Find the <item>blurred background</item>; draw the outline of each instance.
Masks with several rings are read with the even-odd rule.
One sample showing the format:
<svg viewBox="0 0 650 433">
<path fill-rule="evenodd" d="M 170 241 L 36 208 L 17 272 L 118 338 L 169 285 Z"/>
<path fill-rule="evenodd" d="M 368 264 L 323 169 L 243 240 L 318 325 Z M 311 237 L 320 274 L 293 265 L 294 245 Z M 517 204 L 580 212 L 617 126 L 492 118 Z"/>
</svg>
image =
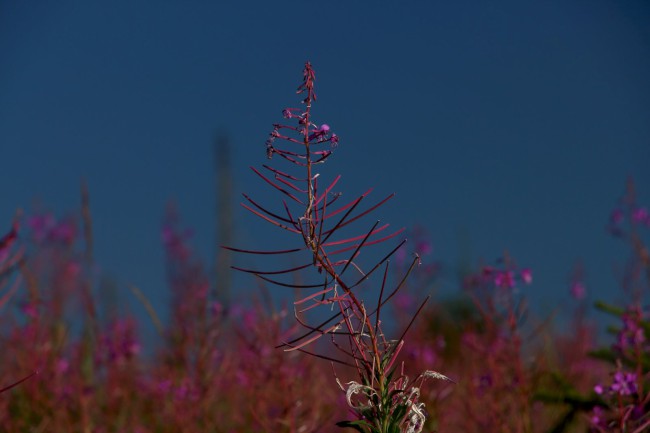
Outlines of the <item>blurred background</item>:
<svg viewBox="0 0 650 433">
<path fill-rule="evenodd" d="M 59 218 L 79 211 L 81 182 L 88 184 L 97 270 L 138 306 L 125 286 L 137 285 L 160 311 L 168 304 L 161 231 L 167 204 L 174 202 L 185 226 L 192 228 L 192 243 L 209 267 L 214 261 L 226 204 L 232 202 L 232 242 L 238 246 L 268 248 L 273 241 L 273 229 L 238 206 L 241 191 L 272 203 L 278 197 L 247 168 L 266 163 L 265 141 L 273 123 L 281 121 L 281 109 L 299 104 L 295 93 L 305 60 L 311 60 L 318 77 L 314 122 L 329 124 L 342 140 L 334 156 L 321 169 L 324 176 L 343 175 L 339 188 L 350 198 L 374 186 L 377 199 L 395 191 L 398 196 L 374 215 L 395 227 L 423 227 L 433 246 L 423 261 L 442 266 L 437 297 L 458 290 L 458 272 L 464 267 L 495 263 L 507 251 L 521 267 L 532 268 L 534 284 L 521 289 L 542 315 L 568 298 L 570 277 L 577 263 L 582 263 L 589 298 L 614 301 L 621 297 L 615 269 L 625 261 L 628 249 L 605 229 L 629 178 L 636 182 L 639 203 L 650 206 L 650 5 L 645 1 L 453 2 L 431 1 L 320 2 L 96 1 L 22 2 L 4 0 L 0 5 L 0 184 L 0 223 L 7 231 L 19 207 L 26 214 L 51 212 Z M 234 278 L 233 299 L 244 299 L 258 288 L 252 278 Z M 232 179 L 232 198 L 217 194 L 224 179 Z"/>
</svg>

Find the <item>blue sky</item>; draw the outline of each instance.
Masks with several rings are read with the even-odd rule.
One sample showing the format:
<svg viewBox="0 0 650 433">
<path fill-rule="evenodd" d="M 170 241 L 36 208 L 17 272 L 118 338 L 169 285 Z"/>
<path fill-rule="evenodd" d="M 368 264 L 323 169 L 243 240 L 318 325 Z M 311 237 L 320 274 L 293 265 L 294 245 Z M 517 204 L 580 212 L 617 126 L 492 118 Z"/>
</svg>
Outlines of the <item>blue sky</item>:
<svg viewBox="0 0 650 433">
<path fill-rule="evenodd" d="M 650 7 L 646 1 L 530 1 L 229 2 L 117 1 L 1 2 L 0 11 L 0 143 L 2 157 L 0 219 L 7 228 L 17 208 L 33 209 L 36 202 L 60 215 L 78 209 L 80 180 L 86 178 L 91 194 L 97 264 L 123 286 L 135 283 L 161 307 L 166 301 L 160 229 L 166 203 L 174 198 L 186 224 L 193 228 L 195 249 L 209 261 L 214 253 L 214 172 L 212 147 L 217 131 L 227 131 L 232 142 L 235 191 L 263 197 L 268 191 L 247 168 L 266 163 L 264 143 L 272 123 L 280 121 L 282 108 L 296 105 L 295 87 L 300 83 L 303 62 L 310 60 L 316 69 L 318 102 L 314 110 L 316 123 L 328 123 L 342 139 L 337 152 L 323 171 L 343 174 L 342 189 L 350 197 L 374 186 L 378 197 L 395 191 L 398 197 L 376 216 L 398 227 L 425 226 L 433 239 L 433 257 L 448 268 L 443 290 L 456 288 L 452 270 L 468 250 L 474 263 L 495 261 L 506 249 L 521 265 L 533 268 L 535 284 L 526 290 L 534 306 L 546 311 L 567 297 L 567 277 L 578 259 L 584 263 L 591 297 L 618 299 L 612 268 L 625 259 L 627 249 L 605 233 L 604 225 L 629 176 L 637 181 L 640 202 L 650 205 Z M 265 246 L 266 226 L 237 209 L 236 237 L 243 246 Z M 256 287 L 249 279 L 237 284 Z"/>
</svg>

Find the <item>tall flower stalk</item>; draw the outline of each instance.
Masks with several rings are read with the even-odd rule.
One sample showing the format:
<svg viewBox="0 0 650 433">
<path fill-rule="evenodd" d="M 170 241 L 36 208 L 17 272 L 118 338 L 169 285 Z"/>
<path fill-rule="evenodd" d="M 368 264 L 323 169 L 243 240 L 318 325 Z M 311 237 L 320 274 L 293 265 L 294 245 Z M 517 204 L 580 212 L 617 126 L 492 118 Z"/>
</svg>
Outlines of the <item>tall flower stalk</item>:
<svg viewBox="0 0 650 433">
<path fill-rule="evenodd" d="M 20 279 L 15 279 L 6 291 L 5 288 L 15 270 L 19 268 L 23 260 L 23 252 L 21 248 L 18 252 L 13 252 L 12 248 L 18 237 L 18 223 L 14 222 L 12 229 L 6 234 L 0 238 L 0 308 L 2 308 L 11 298 L 17 290 L 19 286 Z M 37 374 L 37 370 L 19 380 L 9 384 L 0 384 L 0 394 L 13 388 Z"/>
<path fill-rule="evenodd" d="M 281 170 L 265 163 L 262 171 L 252 167 L 254 173 L 283 196 L 279 210 L 272 209 L 244 194 L 245 202 L 241 204 L 256 216 L 282 230 L 297 243 L 295 247 L 275 250 L 256 250 L 225 247 L 235 252 L 254 255 L 290 256 L 298 266 L 267 270 L 232 266 L 237 270 L 252 274 L 273 285 L 293 289 L 302 294 L 294 303 L 295 318 L 303 329 L 301 334 L 279 345 L 287 351 L 300 351 L 336 363 L 354 367 L 359 380 L 344 383 L 337 381 L 357 419 L 338 423 L 341 427 L 350 427 L 362 432 L 421 432 L 425 419 L 424 404 L 419 401 L 420 386 L 428 378 L 449 380 L 445 375 L 427 370 L 410 383 L 396 359 L 404 344 L 404 335 L 426 302 L 422 303 L 398 339 L 388 339 L 382 329 L 380 315 L 384 306 L 402 287 L 409 273 L 421 261 L 415 256 L 403 277 L 392 287 L 388 287 L 389 258 L 407 242 L 403 240 L 381 252 L 379 248 L 400 235 L 404 230 L 389 231 L 389 225 L 376 221 L 360 231 L 351 231 L 361 220 L 391 199 L 392 194 L 364 208 L 371 190 L 346 203 L 340 204 L 342 194 L 334 191 L 341 176 L 336 176 L 329 184 L 324 181 L 317 169 L 330 158 L 340 141 L 327 124 L 316 124 L 312 117 L 312 106 L 316 100 L 314 71 L 308 61 L 303 69 L 303 81 L 296 91 L 303 96 L 302 107 L 282 110 L 288 124 L 275 124 L 266 143 L 267 159 L 275 158 L 290 168 Z M 326 335 L 338 352 L 338 357 L 313 350 L 313 343 Z M 360 294 L 368 282 L 378 280 L 379 286 L 378 295 L 370 301 Z M 301 271 L 312 271 L 305 285 L 296 283 L 295 274 Z M 315 312 L 329 306 L 332 314 L 324 318 Z M 377 259 L 366 261 L 365 254 L 377 254 Z"/>
</svg>

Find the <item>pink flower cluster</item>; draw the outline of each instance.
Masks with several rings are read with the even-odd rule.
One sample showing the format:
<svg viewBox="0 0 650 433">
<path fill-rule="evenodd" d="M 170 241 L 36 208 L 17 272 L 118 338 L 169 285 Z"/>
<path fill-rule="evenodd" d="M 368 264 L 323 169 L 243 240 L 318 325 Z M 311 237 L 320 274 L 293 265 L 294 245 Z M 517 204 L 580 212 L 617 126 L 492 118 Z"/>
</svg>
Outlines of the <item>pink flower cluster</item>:
<svg viewBox="0 0 650 433">
<path fill-rule="evenodd" d="M 637 375 L 634 373 L 626 373 L 619 371 L 614 374 L 612 383 L 609 387 L 605 387 L 601 384 L 597 384 L 594 388 L 594 393 L 601 395 L 605 393 L 606 391 L 612 394 L 623 396 L 628 396 L 637 392 Z"/>
<path fill-rule="evenodd" d="M 489 266 L 485 266 L 482 270 L 482 277 L 484 281 L 493 283 L 496 287 L 504 289 L 511 289 L 515 287 L 517 279 L 527 285 L 531 284 L 533 280 L 531 268 L 523 268 L 519 270 L 499 269 Z"/>
</svg>

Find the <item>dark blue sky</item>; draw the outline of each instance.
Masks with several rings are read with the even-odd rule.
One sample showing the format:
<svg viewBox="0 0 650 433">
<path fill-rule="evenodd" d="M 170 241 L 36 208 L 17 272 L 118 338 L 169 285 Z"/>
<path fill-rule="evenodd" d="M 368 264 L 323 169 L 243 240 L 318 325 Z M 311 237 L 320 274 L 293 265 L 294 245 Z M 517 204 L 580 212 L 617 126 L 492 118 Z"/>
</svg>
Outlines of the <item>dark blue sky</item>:
<svg viewBox="0 0 650 433">
<path fill-rule="evenodd" d="M 532 267 L 536 283 L 526 290 L 534 304 L 545 310 L 565 298 L 568 274 L 578 258 L 584 262 L 592 297 L 617 298 L 612 266 L 623 261 L 627 250 L 605 233 L 604 225 L 629 176 L 636 178 L 640 200 L 650 206 L 650 7 L 646 1 L 587 1 L 402 1 L 268 2 L 77 1 L 0 3 L 0 148 L 2 157 L 0 219 L 7 228 L 18 206 L 29 210 L 37 202 L 59 214 L 78 208 L 80 179 L 87 179 L 91 194 L 98 264 L 121 283 L 139 285 L 158 305 L 164 305 L 164 278 L 160 228 L 166 202 L 175 198 L 185 223 L 194 229 L 196 249 L 210 261 L 214 248 L 214 175 L 212 146 L 217 130 L 227 130 L 232 141 L 236 193 L 245 191 L 259 197 L 269 192 L 246 167 L 266 163 L 264 143 L 272 123 L 280 121 L 282 108 L 296 105 L 295 87 L 300 83 L 303 62 L 310 59 L 317 73 L 316 123 L 328 123 L 342 139 L 336 154 L 322 171 L 343 174 L 342 188 L 350 197 L 374 185 L 378 197 L 395 191 L 398 197 L 376 216 L 395 226 L 426 225 L 433 239 L 434 257 L 452 270 L 467 247 L 474 262 L 482 258 L 490 263 L 507 249 L 520 265 Z M 265 227 L 237 209 L 239 245 L 264 246 Z M 456 287 L 451 270 L 445 287 Z"/>
</svg>

